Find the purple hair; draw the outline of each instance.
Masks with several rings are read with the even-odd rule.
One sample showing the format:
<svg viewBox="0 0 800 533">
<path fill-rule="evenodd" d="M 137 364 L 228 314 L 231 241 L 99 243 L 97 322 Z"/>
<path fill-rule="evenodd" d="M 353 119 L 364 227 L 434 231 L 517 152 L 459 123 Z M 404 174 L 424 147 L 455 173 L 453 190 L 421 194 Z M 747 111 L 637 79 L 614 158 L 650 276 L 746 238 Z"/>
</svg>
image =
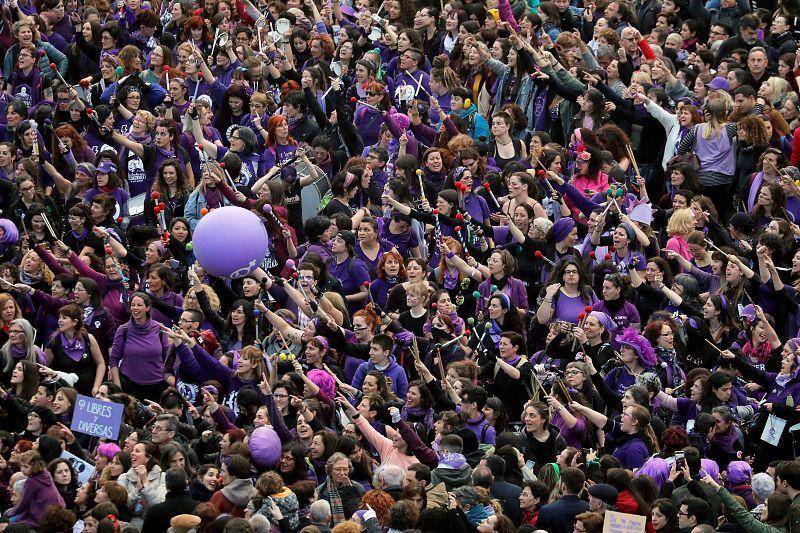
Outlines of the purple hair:
<svg viewBox="0 0 800 533">
<path fill-rule="evenodd" d="M 709 459 L 701 459 L 701 469 L 714 479 L 718 484 L 720 480 L 719 475 L 719 467 L 716 461 Z"/>
<path fill-rule="evenodd" d="M 653 348 L 648 340 L 632 328 L 626 328 L 622 333 L 616 337 L 617 342 L 630 347 L 637 353 L 643 365 L 647 368 L 653 367 L 658 362 Z"/>
<path fill-rule="evenodd" d="M 10 219 L 0 218 L 0 227 L 4 230 L 4 234 L 0 241 L 0 245 L 12 245 L 16 244 L 19 240 L 19 235 L 18 230 L 16 226 Z"/>
<path fill-rule="evenodd" d="M 97 452 L 107 459 L 109 462 L 113 460 L 114 456 L 122 450 L 117 444 L 113 443 L 105 443 L 97 446 Z"/>
<path fill-rule="evenodd" d="M 670 467 L 666 460 L 658 457 L 650 457 L 636 473 L 636 476 L 647 475 L 651 477 L 655 482 L 659 490 L 669 477 Z"/>
<path fill-rule="evenodd" d="M 308 372 L 307 376 L 313 383 L 319 387 L 322 392 L 330 398 L 334 398 L 336 394 L 336 384 L 333 378 L 326 372 L 322 370 L 315 369 Z"/>
<path fill-rule="evenodd" d="M 752 468 L 746 461 L 731 461 L 727 468 L 727 477 L 729 486 L 733 487 L 738 485 L 747 484 L 751 481 L 752 475 Z"/>
</svg>

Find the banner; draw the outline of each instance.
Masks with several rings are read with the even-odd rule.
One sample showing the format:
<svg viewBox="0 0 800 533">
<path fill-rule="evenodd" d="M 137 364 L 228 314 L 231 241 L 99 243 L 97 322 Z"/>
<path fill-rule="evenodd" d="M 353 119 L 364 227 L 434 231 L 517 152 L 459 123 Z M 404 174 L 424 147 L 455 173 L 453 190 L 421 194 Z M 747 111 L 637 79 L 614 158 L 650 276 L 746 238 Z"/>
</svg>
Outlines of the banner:
<svg viewBox="0 0 800 533">
<path fill-rule="evenodd" d="M 123 405 L 112 402 L 98 400 L 82 395 L 78 395 L 70 430 L 110 440 L 117 440 L 124 409 Z"/>
</svg>

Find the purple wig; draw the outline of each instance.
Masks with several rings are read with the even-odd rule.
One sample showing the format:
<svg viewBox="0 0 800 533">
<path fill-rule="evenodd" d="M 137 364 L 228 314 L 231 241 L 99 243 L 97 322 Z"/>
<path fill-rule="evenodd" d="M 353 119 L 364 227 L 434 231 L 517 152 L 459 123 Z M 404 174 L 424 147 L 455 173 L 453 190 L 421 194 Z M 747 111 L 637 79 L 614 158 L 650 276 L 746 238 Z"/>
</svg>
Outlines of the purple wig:
<svg viewBox="0 0 800 533">
<path fill-rule="evenodd" d="M 713 460 L 709 459 L 701 459 L 701 469 L 709 475 L 718 483 L 720 482 L 719 473 L 719 467 L 717 463 Z"/>
<path fill-rule="evenodd" d="M 333 378 L 326 372 L 322 370 L 315 369 L 307 372 L 307 377 L 316 385 L 320 388 L 321 392 L 328 396 L 330 398 L 335 398 L 336 394 L 336 384 Z"/>
<path fill-rule="evenodd" d="M 659 490 L 669 477 L 670 469 L 669 463 L 664 459 L 657 457 L 650 457 L 636 473 L 636 476 L 647 475 L 651 477 L 655 482 Z"/>
<path fill-rule="evenodd" d="M 104 457 L 110 462 L 112 461 L 115 455 L 121 451 L 121 448 L 117 444 L 113 443 L 106 443 L 100 444 L 97 448 L 97 452 Z"/>
<path fill-rule="evenodd" d="M 731 487 L 750 483 L 752 476 L 752 468 L 746 461 L 731 461 L 727 468 L 727 473 L 728 485 Z"/>
</svg>

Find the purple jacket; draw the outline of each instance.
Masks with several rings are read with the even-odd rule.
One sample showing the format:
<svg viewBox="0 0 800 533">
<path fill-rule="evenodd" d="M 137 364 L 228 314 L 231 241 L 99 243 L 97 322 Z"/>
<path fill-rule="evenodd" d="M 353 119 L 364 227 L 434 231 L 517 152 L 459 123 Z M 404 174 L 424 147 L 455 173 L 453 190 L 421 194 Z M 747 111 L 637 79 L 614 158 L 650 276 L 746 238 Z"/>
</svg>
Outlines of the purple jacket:
<svg viewBox="0 0 800 533">
<path fill-rule="evenodd" d="M 405 398 L 408 387 L 408 379 L 404 368 L 397 363 L 394 356 L 390 356 L 388 367 L 381 372 L 386 376 L 392 379 L 392 386 L 396 395 L 400 398 Z M 358 368 L 353 379 L 352 386 L 360 391 L 364 379 L 367 373 L 373 370 L 379 370 L 371 360 L 361 364 Z"/>
<path fill-rule="evenodd" d="M 38 529 L 40 520 L 49 507 L 53 506 L 64 507 L 65 503 L 55 486 L 49 471 L 45 470 L 40 473 L 27 478 L 25 483 L 23 496 L 18 505 L 9 512 L 11 523 L 22 523 L 33 529 Z"/>
</svg>

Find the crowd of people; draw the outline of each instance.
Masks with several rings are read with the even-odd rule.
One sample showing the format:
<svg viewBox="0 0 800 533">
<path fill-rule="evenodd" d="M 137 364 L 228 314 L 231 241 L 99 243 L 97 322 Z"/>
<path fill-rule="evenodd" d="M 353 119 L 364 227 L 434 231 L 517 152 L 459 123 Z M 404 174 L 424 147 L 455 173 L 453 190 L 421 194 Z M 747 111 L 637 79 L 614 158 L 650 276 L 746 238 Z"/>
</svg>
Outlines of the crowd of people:
<svg viewBox="0 0 800 533">
<path fill-rule="evenodd" d="M 639 515 L 649 533 L 800 532 L 800 173 L 799 4 L 794 0 L 446 0 L 200 0 L 11 0 L 0 5 L 0 48 L 4 53 L 0 117 L 0 533 L 207 533 L 494 532 L 601 533 L 615 512 Z M 270 239 L 267 252 L 243 275 L 218 276 L 199 260 L 204 215 L 227 206 L 254 214 Z M 109 402 L 123 413 L 112 434 L 87 430 L 86 408 Z M 212 252 L 223 258 L 241 251 L 223 245 Z"/>
</svg>

